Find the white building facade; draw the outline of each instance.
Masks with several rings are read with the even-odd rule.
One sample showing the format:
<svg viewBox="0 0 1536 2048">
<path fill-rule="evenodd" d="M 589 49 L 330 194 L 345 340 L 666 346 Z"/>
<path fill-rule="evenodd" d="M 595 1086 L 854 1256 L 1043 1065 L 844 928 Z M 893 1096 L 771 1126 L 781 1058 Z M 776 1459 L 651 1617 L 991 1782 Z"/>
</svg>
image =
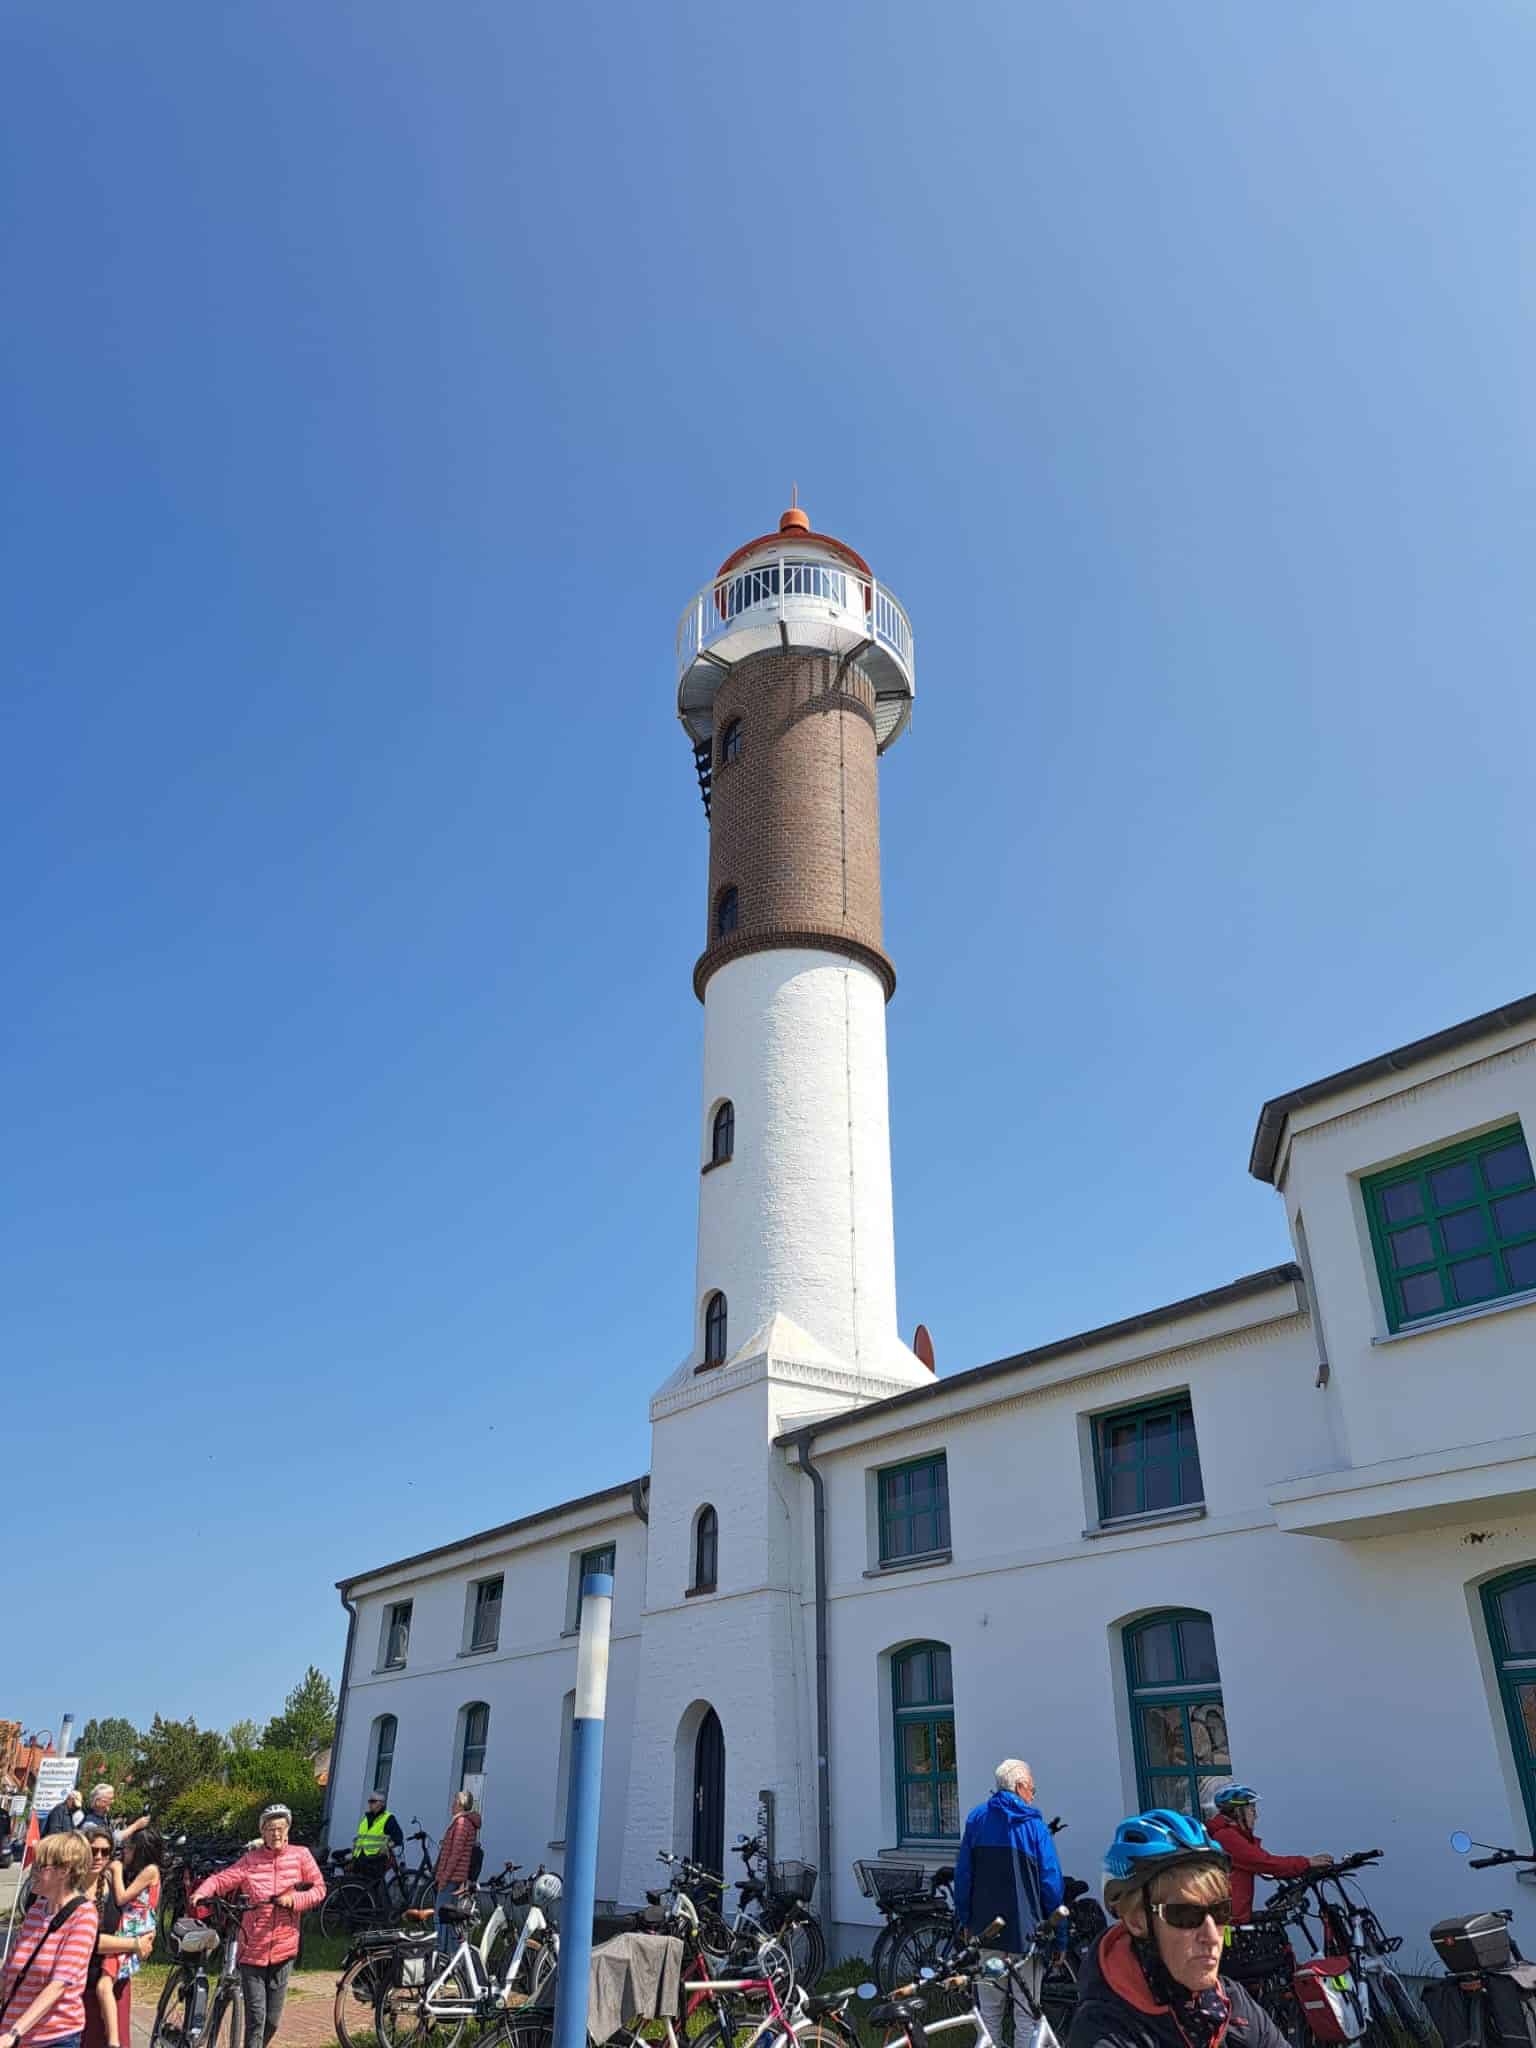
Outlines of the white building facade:
<svg viewBox="0 0 1536 2048">
<path fill-rule="evenodd" d="M 638 1903 L 664 1846 L 722 1865 L 729 1839 L 770 1819 L 777 1854 L 816 1863 L 834 1953 L 866 1952 L 879 1920 L 851 1878 L 853 1860 L 945 1861 L 1000 1756 L 1029 1757 L 1046 1811 L 1067 1817 L 1063 1862 L 1091 1879 L 1118 1817 L 1150 1803 L 1189 1808 L 1233 1774 L 1260 1787 L 1264 1839 L 1285 1852 L 1384 1848 L 1371 1896 L 1412 1957 L 1445 1912 L 1529 1900 L 1504 1872 L 1467 1876 L 1446 1839 L 1460 1825 L 1485 1842 L 1528 1842 L 1536 1816 L 1536 1193 L 1528 1141 L 1536 1126 L 1536 996 L 1265 1104 L 1249 1168 L 1281 1193 L 1294 1259 L 1194 1299 L 943 1379 L 897 1335 L 883 1012 L 894 981 L 879 929 L 876 758 L 904 729 L 912 692 L 911 629 L 859 557 L 796 513 L 728 560 L 680 632 L 680 704 L 711 814 L 709 926 L 694 985 L 705 1005 L 698 1274 L 690 1351 L 652 1399 L 649 1473 L 342 1582 L 349 1642 L 330 1788 L 332 1840 L 347 1838 L 370 1786 L 436 1831 L 461 1783 L 481 1792 L 488 1862 L 561 1865 L 580 1577 L 604 1564 L 616 1582 L 598 1891 L 619 1905 Z"/>
</svg>

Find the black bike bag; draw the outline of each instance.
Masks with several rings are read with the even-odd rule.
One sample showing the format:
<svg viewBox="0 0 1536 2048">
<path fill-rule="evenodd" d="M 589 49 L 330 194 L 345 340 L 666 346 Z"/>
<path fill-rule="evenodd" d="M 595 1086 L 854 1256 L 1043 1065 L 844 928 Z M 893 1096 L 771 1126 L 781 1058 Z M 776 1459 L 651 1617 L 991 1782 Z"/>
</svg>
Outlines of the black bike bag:
<svg viewBox="0 0 1536 2048">
<path fill-rule="evenodd" d="M 1477 2023 L 1474 2007 L 1480 1998 L 1487 2002 L 1483 2033 L 1489 2048 L 1536 2048 L 1536 1966 L 1516 1963 L 1501 1970 L 1488 1970 L 1477 1979 L 1484 1990 L 1470 1992 L 1458 1978 L 1433 1979 L 1423 1987 L 1423 2002 L 1444 2043 L 1464 2043 L 1473 2037 Z"/>
</svg>

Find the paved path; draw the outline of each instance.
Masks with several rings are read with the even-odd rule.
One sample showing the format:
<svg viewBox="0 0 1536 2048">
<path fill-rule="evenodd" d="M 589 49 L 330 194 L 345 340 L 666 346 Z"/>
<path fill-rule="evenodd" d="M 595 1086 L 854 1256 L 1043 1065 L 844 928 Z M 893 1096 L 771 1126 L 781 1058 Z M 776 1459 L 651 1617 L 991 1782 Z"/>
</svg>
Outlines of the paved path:
<svg viewBox="0 0 1536 2048">
<path fill-rule="evenodd" d="M 332 2022 L 336 1976 L 332 1971 L 295 1972 L 291 1982 L 276 2048 L 334 2048 L 336 2038 Z M 134 2048 L 148 2048 L 154 2015 L 154 2001 L 147 1999 L 141 2005 L 136 1996 L 133 2023 Z"/>
</svg>

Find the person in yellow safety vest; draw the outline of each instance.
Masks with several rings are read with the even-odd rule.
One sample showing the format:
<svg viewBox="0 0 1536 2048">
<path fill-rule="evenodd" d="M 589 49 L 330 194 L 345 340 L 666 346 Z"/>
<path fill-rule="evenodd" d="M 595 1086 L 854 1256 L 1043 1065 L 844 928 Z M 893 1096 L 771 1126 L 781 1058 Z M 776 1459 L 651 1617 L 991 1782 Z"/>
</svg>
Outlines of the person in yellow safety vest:
<svg viewBox="0 0 1536 2048">
<path fill-rule="evenodd" d="M 384 1796 L 377 1792 L 370 1792 L 355 1835 L 350 1871 L 377 1891 L 389 1867 L 391 1852 L 403 1852 L 404 1836 L 399 1823 L 388 1809 Z"/>
</svg>

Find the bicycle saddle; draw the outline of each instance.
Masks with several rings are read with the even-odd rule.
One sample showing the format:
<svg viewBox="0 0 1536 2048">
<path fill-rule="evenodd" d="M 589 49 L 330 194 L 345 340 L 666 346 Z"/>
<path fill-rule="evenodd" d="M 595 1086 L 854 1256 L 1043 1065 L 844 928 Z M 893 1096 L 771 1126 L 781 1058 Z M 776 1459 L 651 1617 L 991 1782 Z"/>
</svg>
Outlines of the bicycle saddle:
<svg viewBox="0 0 1536 2048">
<path fill-rule="evenodd" d="M 475 1917 L 475 1907 L 448 1903 L 437 1908 L 438 1918 L 442 1921 L 455 1924 L 467 1923 Z"/>
<path fill-rule="evenodd" d="M 804 2000 L 805 2009 L 810 2017 L 819 2018 L 830 2013 L 842 2012 L 849 2003 L 850 1995 L 847 1990 L 828 1995 L 805 1995 Z"/>
<path fill-rule="evenodd" d="M 870 2022 L 878 2024 L 899 2024 L 904 2026 L 911 2021 L 922 2017 L 925 2003 L 919 1997 L 906 2000 L 882 2002 L 873 2007 L 869 2015 Z"/>
<path fill-rule="evenodd" d="M 935 1888 L 950 1884 L 954 1877 L 954 1866 L 942 1866 L 933 1871 L 931 1878 L 931 1883 Z"/>
</svg>

